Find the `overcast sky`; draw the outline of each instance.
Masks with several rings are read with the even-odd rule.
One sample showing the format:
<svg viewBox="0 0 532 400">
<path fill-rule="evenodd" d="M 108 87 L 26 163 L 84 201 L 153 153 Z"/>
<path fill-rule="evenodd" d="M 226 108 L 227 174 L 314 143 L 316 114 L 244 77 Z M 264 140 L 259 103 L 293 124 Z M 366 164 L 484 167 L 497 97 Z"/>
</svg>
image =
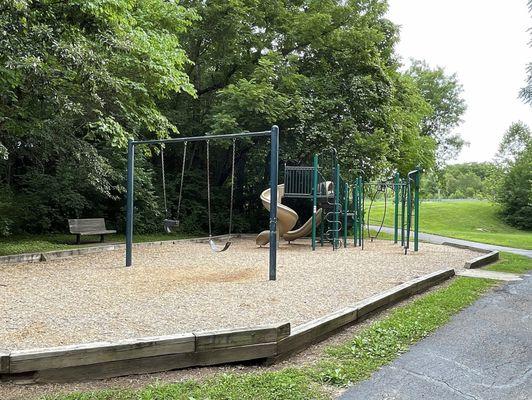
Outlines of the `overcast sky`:
<svg viewBox="0 0 532 400">
<path fill-rule="evenodd" d="M 425 60 L 433 66 L 442 66 L 450 73 L 456 72 L 464 88 L 464 95 L 468 108 L 458 132 L 470 143 L 455 162 L 478 161 L 489 161 L 496 152 L 500 139 L 512 121 L 522 120 L 532 128 L 532 108 L 518 99 L 518 91 L 524 84 L 526 76 L 526 64 L 532 61 L 532 51 L 528 46 L 530 37 L 526 30 L 532 26 L 532 18 L 528 15 L 527 0 L 389 0 L 390 7 L 389 18 L 401 26 L 400 39 L 397 50 L 405 62 L 412 58 Z"/>
</svg>

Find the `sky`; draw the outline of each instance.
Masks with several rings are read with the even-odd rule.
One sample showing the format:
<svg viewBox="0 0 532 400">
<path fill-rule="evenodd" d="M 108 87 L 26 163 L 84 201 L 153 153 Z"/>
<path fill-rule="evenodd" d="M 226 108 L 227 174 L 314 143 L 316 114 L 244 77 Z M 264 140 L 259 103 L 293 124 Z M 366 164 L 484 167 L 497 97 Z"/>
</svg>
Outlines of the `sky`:
<svg viewBox="0 0 532 400">
<path fill-rule="evenodd" d="M 532 19 L 529 14 L 526 0 L 389 0 L 388 18 L 400 27 L 400 41 L 396 50 L 406 64 L 411 58 L 425 60 L 432 66 L 442 66 L 449 73 L 456 73 L 464 89 L 463 95 L 468 108 L 463 117 L 463 123 L 457 130 L 470 145 L 462 150 L 455 162 L 490 161 L 496 153 L 500 139 L 511 123 L 520 119 L 532 128 L 532 107 L 524 104 L 518 97 L 519 89 L 524 85 L 526 77 L 526 64 L 532 61 L 532 50 L 528 45 L 530 38 L 527 28 L 532 27 Z"/>
</svg>

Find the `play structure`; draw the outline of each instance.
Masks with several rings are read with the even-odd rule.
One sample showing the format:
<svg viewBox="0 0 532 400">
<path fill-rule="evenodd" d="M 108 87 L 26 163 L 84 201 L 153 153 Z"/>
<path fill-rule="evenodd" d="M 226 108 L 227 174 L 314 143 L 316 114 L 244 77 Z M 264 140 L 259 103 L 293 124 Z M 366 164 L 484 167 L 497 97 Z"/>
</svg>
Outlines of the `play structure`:
<svg viewBox="0 0 532 400">
<path fill-rule="evenodd" d="M 322 247 L 328 241 L 334 250 L 348 245 L 349 224 L 351 226 L 354 246 L 364 247 L 365 236 L 372 241 L 380 235 L 386 218 L 390 194 L 393 194 L 394 221 L 394 243 L 401 243 L 406 255 L 410 246 L 410 236 L 413 231 L 414 251 L 418 251 L 419 207 L 419 191 L 421 168 L 410 171 L 403 179 L 398 172 L 392 179 L 365 182 L 362 176 L 357 177 L 351 184 L 341 176 L 337 153 L 335 149 L 331 149 L 331 169 L 320 168 L 318 154 L 314 154 L 312 166 L 285 166 L 284 175 L 284 184 L 278 185 L 277 196 L 278 236 L 288 242 L 310 235 L 312 250 L 316 249 L 317 240 Z M 312 201 L 312 216 L 297 229 L 293 230 L 299 218 L 297 212 L 282 203 L 282 198 L 293 198 L 306 199 Z M 383 197 L 384 207 L 379 225 L 373 228 L 370 224 L 370 216 L 376 200 Z M 266 210 L 271 210 L 271 190 L 267 189 L 262 192 L 260 198 Z M 256 238 L 256 244 L 262 246 L 269 243 L 269 231 L 263 231 Z M 372 228 L 376 229 L 376 233 L 372 235 Z M 320 230 L 318 239 L 317 231 L 318 226 Z"/>
<path fill-rule="evenodd" d="M 341 176 L 337 153 L 334 148 L 330 150 L 331 169 L 320 167 L 318 154 L 314 155 L 312 166 L 284 166 L 284 184 L 278 185 L 279 128 L 274 125 L 269 131 L 240 133 L 223 135 L 210 135 L 164 139 L 128 141 L 126 240 L 126 267 L 132 266 L 133 260 L 134 166 L 135 148 L 142 145 L 160 145 L 162 184 L 165 214 L 163 229 L 170 234 L 179 224 L 188 142 L 205 142 L 206 158 L 206 172 L 209 245 L 213 252 L 225 252 L 231 245 L 233 210 L 236 142 L 239 138 L 270 137 L 270 187 L 261 192 L 260 199 L 270 215 L 269 229 L 261 232 L 256 238 L 256 244 L 260 246 L 269 245 L 269 280 L 276 280 L 278 238 L 290 242 L 310 235 L 312 250 L 316 250 L 319 229 L 319 242 L 322 247 L 328 241 L 334 250 L 348 245 L 349 224 L 351 226 L 354 246 L 364 248 L 364 228 L 367 223 L 367 236 L 371 241 L 379 236 L 385 221 L 389 194 L 394 193 L 394 244 L 400 241 L 406 255 L 410 246 L 410 237 L 413 230 L 414 251 L 418 250 L 419 204 L 419 188 L 421 169 L 417 168 L 402 179 L 398 173 L 391 179 L 366 183 L 361 175 L 351 182 Z M 212 229 L 210 168 L 210 143 L 214 140 L 232 140 L 232 155 L 228 234 L 223 237 L 225 242 L 218 245 Z M 164 146 L 173 145 L 183 143 L 183 151 L 177 210 L 175 216 L 169 212 L 167 204 L 164 152 Z M 312 203 L 312 216 L 298 228 L 294 229 L 299 219 L 296 211 L 281 202 L 283 198 L 307 199 Z M 384 212 L 376 233 L 371 235 L 370 217 L 375 200 L 384 195 Z"/>
</svg>

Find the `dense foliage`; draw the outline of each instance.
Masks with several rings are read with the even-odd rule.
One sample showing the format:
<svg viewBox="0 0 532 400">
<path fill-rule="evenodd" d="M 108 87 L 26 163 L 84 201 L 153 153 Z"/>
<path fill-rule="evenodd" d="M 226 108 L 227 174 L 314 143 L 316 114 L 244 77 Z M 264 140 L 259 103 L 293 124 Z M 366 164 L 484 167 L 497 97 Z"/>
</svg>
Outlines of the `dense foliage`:
<svg viewBox="0 0 532 400">
<path fill-rule="evenodd" d="M 458 164 L 448 165 L 441 169 L 423 175 L 421 193 L 424 198 L 435 199 L 479 199 L 494 200 L 497 195 L 500 182 L 505 172 L 496 163 L 489 162 L 476 163 L 474 162 Z"/>
<path fill-rule="evenodd" d="M 4 233 L 9 229 L 40 231 L 64 228 L 66 218 L 82 215 L 98 215 L 114 217 L 121 214 L 125 149 L 128 137 L 165 136 L 176 129 L 161 111 L 157 103 L 172 93 L 183 91 L 193 95 L 194 90 L 183 69 L 188 60 L 177 38 L 195 18 L 192 12 L 174 3 L 161 0 L 137 1 L 43 1 L 7 0 L 0 4 L 0 141 L 9 153 L 3 162 L 0 207 L 6 208 L 1 221 Z M 149 169 L 139 168 L 138 196 L 142 199 L 145 218 L 154 213 L 156 202 L 151 186 Z M 141 167 L 147 163 L 144 159 L 138 159 Z"/>
<path fill-rule="evenodd" d="M 532 229 L 532 137 L 530 129 L 524 123 L 513 123 L 504 135 L 500 145 L 498 159 L 502 160 L 504 170 L 506 172 L 499 186 L 498 199 L 502 206 L 502 213 L 506 221 L 510 224 L 519 228 L 526 229 Z"/>
<path fill-rule="evenodd" d="M 435 164 L 436 147 L 459 143 L 447 134 L 460 114 L 459 84 L 440 70 L 431 71 L 424 63 L 419 73 L 402 73 L 393 48 L 398 39 L 397 27 L 384 17 L 387 7 L 385 0 L 300 0 L 296 1 L 220 0 L 84 0 L 4 0 L 0 6 L 0 206 L 1 232 L 65 230 L 66 217 L 104 216 L 119 229 L 123 228 L 124 202 L 125 148 L 128 138 L 145 138 L 268 129 L 273 123 L 281 126 L 281 163 L 307 164 L 315 151 L 327 154 L 330 147 L 338 148 L 344 175 L 350 178 L 362 170 L 367 177 L 386 176 L 395 170 L 405 172 L 418 164 L 428 169 Z M 268 145 L 263 139 L 237 142 L 236 167 L 236 230 L 256 230 L 266 219 L 257 195 L 268 183 Z M 158 230 L 162 214 L 160 150 L 146 147 L 137 153 L 136 203 L 138 231 Z M 189 232 L 206 230 L 205 143 L 190 143 L 184 180 L 183 229 Z M 212 143 L 211 162 L 216 232 L 227 230 L 231 143 Z M 182 147 L 175 146 L 165 149 L 170 211 L 175 215 Z M 442 114 L 450 92 L 458 103 L 450 123 Z M 440 90 L 448 94 L 437 98 Z"/>
</svg>

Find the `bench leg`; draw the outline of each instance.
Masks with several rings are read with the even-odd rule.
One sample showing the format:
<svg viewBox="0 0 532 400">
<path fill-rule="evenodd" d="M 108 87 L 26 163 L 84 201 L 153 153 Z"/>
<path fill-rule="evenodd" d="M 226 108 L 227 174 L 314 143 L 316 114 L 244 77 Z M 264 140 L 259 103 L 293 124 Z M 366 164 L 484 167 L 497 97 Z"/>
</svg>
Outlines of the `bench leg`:
<svg viewBox="0 0 532 400">
<path fill-rule="evenodd" d="M 82 235 L 78 234 L 76 236 L 76 244 L 78 244 L 79 246 L 80 242 L 80 236 Z"/>
<path fill-rule="evenodd" d="M 104 234 L 100 235 L 100 243 L 103 243 L 104 241 L 104 235 L 102 235 Z"/>
</svg>

